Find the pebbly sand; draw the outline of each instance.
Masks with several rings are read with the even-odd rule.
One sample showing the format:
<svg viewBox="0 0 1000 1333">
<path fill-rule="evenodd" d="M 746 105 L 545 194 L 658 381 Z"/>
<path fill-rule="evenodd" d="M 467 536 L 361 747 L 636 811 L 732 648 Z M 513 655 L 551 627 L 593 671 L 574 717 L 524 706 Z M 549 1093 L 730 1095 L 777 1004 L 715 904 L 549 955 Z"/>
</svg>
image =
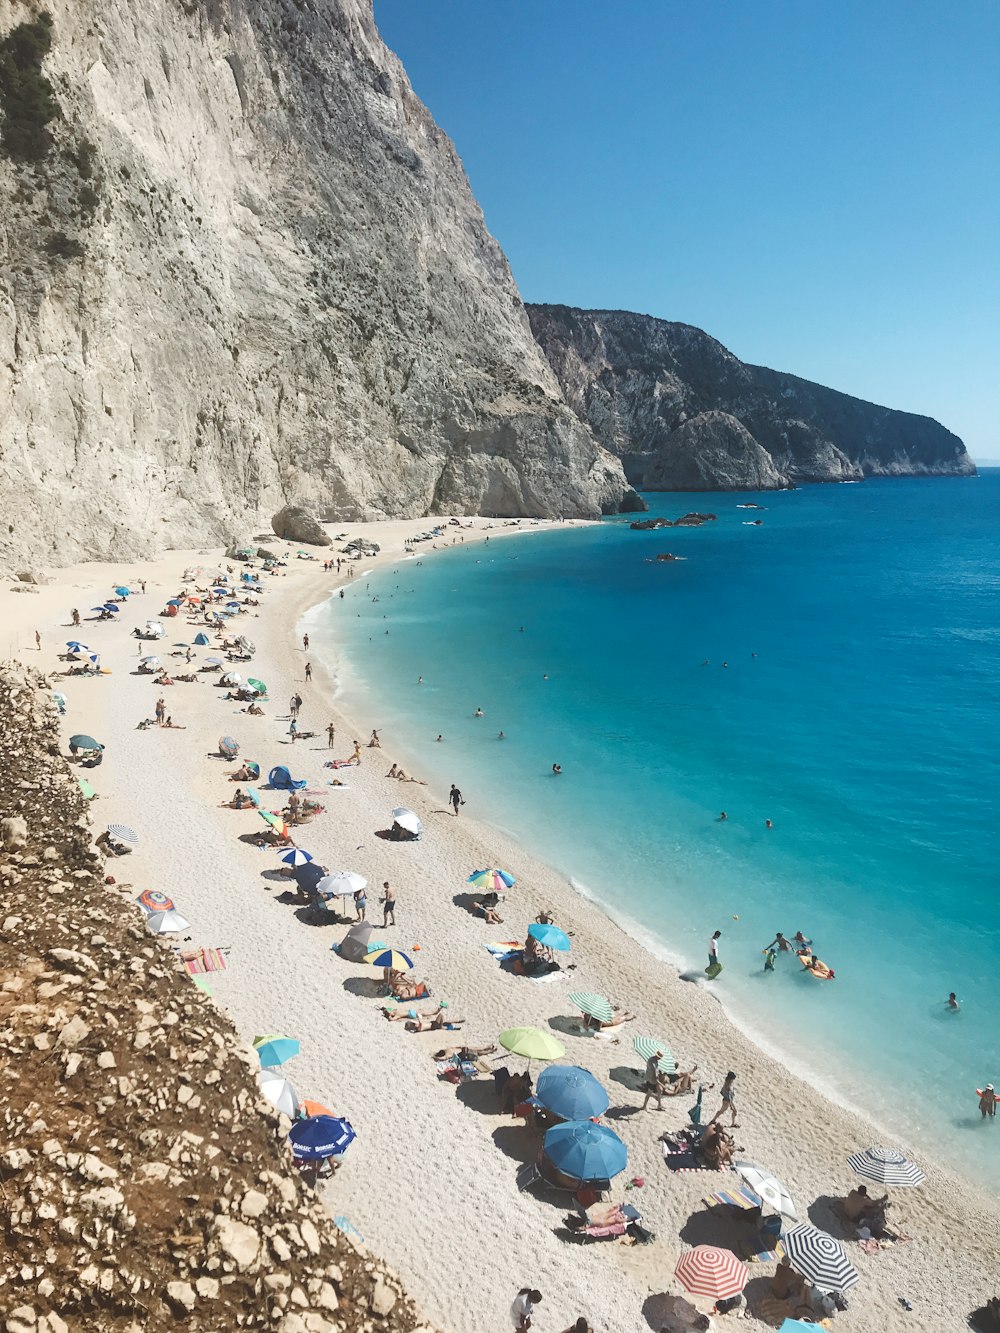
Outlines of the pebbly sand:
<svg viewBox="0 0 1000 1333">
<path fill-rule="evenodd" d="M 597 1333 L 661 1328 L 665 1293 L 682 1293 L 672 1269 L 685 1244 L 726 1243 L 729 1233 L 702 1205 L 703 1196 L 736 1180 L 732 1175 L 669 1173 L 657 1137 L 686 1124 L 690 1095 L 642 1113 L 632 1035 L 662 1036 L 685 1069 L 695 1062 L 707 1083 L 706 1118 L 718 1108 L 717 1089 L 727 1069 L 738 1070 L 739 1152 L 782 1177 L 799 1206 L 799 1217 L 835 1231 L 821 1202 L 857 1184 L 846 1155 L 885 1138 L 875 1125 L 829 1101 L 757 1048 L 731 1024 L 708 988 L 683 982 L 546 866 L 477 817 L 473 794 L 457 819 L 445 807 L 445 793 L 383 777 L 394 755 L 390 735 L 343 774 L 346 789 L 329 788 L 324 760 L 349 757 L 355 737 L 365 746 L 372 723 L 340 716 L 321 663 L 313 656 L 313 681 L 305 682 L 300 617 L 338 585 L 320 563 L 292 560 L 253 614 L 233 622 L 257 644 L 253 663 L 234 666 L 271 687 L 264 718 L 249 717 L 211 684 L 159 686 L 134 673 L 139 655 L 131 628 L 158 614 L 190 565 L 210 574 L 220 567 L 220 551 L 178 551 L 154 562 L 79 566 L 57 572 L 35 595 L 5 592 L 0 650 L 56 673 L 66 641 L 80 635 L 113 675 L 52 681 L 69 699 L 64 733 L 91 732 L 107 746 L 104 764 L 89 776 L 101 798 L 91 806 L 96 835 L 111 820 L 133 825 L 142 840 L 131 856 L 107 863 L 130 897 L 147 887 L 167 891 L 190 921 L 193 946 L 229 946 L 228 969 L 208 979 L 248 1042 L 258 1033 L 283 1032 L 301 1039 L 302 1051 L 283 1071 L 300 1092 L 350 1119 L 358 1135 L 335 1178 L 322 1186 L 332 1212 L 346 1217 L 397 1272 L 430 1319 L 451 1333 L 510 1328 L 508 1307 L 520 1286 L 536 1285 L 544 1293 L 532 1325 L 540 1333 L 557 1333 L 585 1313 Z M 523 1024 L 551 1029 L 566 1047 L 565 1061 L 590 1068 L 612 1095 L 608 1122 L 629 1146 L 629 1166 L 608 1197 L 635 1204 L 657 1239 L 649 1246 L 573 1243 L 557 1235 L 569 1196 L 518 1194 L 514 1175 L 538 1148 L 534 1132 L 498 1112 L 489 1076 L 455 1087 L 437 1079 L 430 1054 L 442 1044 L 491 1044 L 504 1027 Z M 356 869 L 369 880 L 368 920 L 381 923 L 380 885 L 388 879 L 397 891 L 397 926 L 377 929 L 376 938 L 415 953 L 416 972 L 466 1025 L 457 1032 L 412 1034 L 382 1018 L 370 968 L 343 962 L 330 948 L 348 926 L 304 924 L 277 876 L 278 856 L 240 839 L 263 826 L 256 813 L 220 807 L 235 789 L 216 743 L 227 732 L 266 770 L 281 762 L 318 792 L 327 812 L 295 832 L 296 841 L 332 869 Z M 853 1239 L 843 1243 L 861 1275 L 835 1325 L 846 1330 L 958 1330 L 1000 1282 L 1000 1212 L 995 1201 L 922 1154 L 914 1154 L 928 1175 L 922 1188 L 892 1191 L 891 1222 L 910 1239 L 868 1256 Z M 543 906 L 574 936 L 569 976 L 546 985 L 502 972 L 481 945 L 499 939 L 520 939 Z M 455 902 L 471 869 L 500 864 L 519 879 L 502 906 L 503 927 L 489 927 Z M 611 1040 L 574 1034 L 570 990 L 598 991 L 639 1015 Z M 356 576 L 399 557 L 406 536 L 429 527 L 427 519 L 336 527 L 380 542 L 382 554 L 355 566 Z M 412 806 L 425 821 L 422 841 L 398 844 L 375 836 L 399 804 Z M 144 577 L 148 591 L 131 599 L 115 623 L 92 623 L 90 610 L 122 579 L 135 588 Z M 173 666 L 170 647 L 198 632 L 181 617 L 169 622 L 161 647 L 142 645 Z M 300 725 L 318 734 L 293 746 L 287 734 L 289 697 L 297 689 L 304 699 Z M 135 729 L 161 695 L 180 730 Z M 753 1306 L 774 1265 L 752 1265 L 747 1294 Z M 767 1328 L 764 1322 L 726 1318 L 715 1327 Z M 498 1051 L 496 1062 L 520 1070 L 525 1062 Z M 486 521 L 476 518 L 465 540 L 485 536 Z M 326 724 L 336 724 L 337 745 L 326 748 Z M 84 625 L 70 628 L 72 606 L 80 608 Z M 490 525 L 491 537 L 517 531 Z"/>
</svg>

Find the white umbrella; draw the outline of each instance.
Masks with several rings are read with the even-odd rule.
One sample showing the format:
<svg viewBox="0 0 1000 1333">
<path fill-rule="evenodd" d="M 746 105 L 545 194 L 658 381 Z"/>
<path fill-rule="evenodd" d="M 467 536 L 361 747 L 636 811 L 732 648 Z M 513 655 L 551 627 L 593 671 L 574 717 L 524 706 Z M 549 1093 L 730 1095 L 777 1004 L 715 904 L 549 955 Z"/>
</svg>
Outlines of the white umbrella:
<svg viewBox="0 0 1000 1333">
<path fill-rule="evenodd" d="M 336 871 L 327 875 L 316 884 L 316 891 L 324 896 L 335 895 L 345 896 L 366 888 L 368 881 L 358 873 L 349 871 Z"/>
<path fill-rule="evenodd" d="M 146 919 L 147 926 L 152 933 L 157 934 L 179 933 L 189 929 L 190 924 L 178 911 L 172 909 L 159 912 L 153 912 Z"/>
<path fill-rule="evenodd" d="M 165 629 L 161 622 L 154 620 L 146 621 L 146 632 L 161 638 L 165 633 Z"/>
<path fill-rule="evenodd" d="M 734 1161 L 733 1168 L 743 1179 L 752 1191 L 760 1197 L 762 1201 L 778 1212 L 794 1220 L 797 1216 L 794 1203 L 782 1182 L 766 1169 L 747 1161 Z"/>
<path fill-rule="evenodd" d="M 221 683 L 229 685 L 240 685 L 242 682 L 242 677 L 239 673 L 233 672 L 226 672 L 221 679 Z"/>
<path fill-rule="evenodd" d="M 293 1119 L 299 1114 L 299 1100 L 296 1092 L 290 1081 L 274 1074 L 270 1071 L 265 1071 L 261 1078 L 260 1087 L 262 1094 L 281 1112 Z"/>
<path fill-rule="evenodd" d="M 925 1178 L 924 1172 L 897 1149 L 881 1146 L 877 1146 L 849 1156 L 848 1163 L 856 1173 L 871 1179 L 884 1186 L 916 1186 L 922 1183 Z"/>
<path fill-rule="evenodd" d="M 422 823 L 418 815 L 409 808 L 400 807 L 393 810 L 392 815 L 393 821 L 401 827 L 415 834 L 420 834 L 422 830 Z"/>
<path fill-rule="evenodd" d="M 140 665 L 152 668 L 156 668 L 160 666 L 160 659 L 156 656 L 146 656 L 140 659 Z"/>
</svg>

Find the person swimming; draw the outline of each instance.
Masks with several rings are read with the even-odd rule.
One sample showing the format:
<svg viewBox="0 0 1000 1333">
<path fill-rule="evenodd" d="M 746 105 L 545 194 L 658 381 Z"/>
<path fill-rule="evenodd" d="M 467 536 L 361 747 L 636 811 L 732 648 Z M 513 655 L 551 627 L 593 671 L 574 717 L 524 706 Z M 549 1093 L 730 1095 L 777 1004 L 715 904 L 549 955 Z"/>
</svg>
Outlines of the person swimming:
<svg viewBox="0 0 1000 1333">
<path fill-rule="evenodd" d="M 552 773 L 555 775 L 560 775 L 562 771 L 561 765 L 557 763 L 553 763 L 552 768 Z"/>
<path fill-rule="evenodd" d="M 955 993 L 950 992 L 946 1004 L 949 1011 L 954 1012 L 959 1011 L 961 1007 Z"/>
<path fill-rule="evenodd" d="M 474 714 L 475 717 L 480 718 L 484 716 L 483 710 L 478 706 Z"/>
</svg>

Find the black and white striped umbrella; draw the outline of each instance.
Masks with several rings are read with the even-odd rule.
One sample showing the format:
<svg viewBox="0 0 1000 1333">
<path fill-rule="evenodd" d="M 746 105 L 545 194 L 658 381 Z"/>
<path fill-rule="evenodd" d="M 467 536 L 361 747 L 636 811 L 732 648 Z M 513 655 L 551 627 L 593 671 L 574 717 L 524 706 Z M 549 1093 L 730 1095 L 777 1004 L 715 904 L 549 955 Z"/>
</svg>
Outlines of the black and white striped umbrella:
<svg viewBox="0 0 1000 1333">
<path fill-rule="evenodd" d="M 853 1286 L 859 1279 L 859 1274 L 850 1262 L 841 1244 L 829 1235 L 808 1224 L 801 1224 L 782 1234 L 782 1243 L 791 1266 L 811 1283 L 825 1291 L 844 1291 Z"/>
<path fill-rule="evenodd" d="M 112 823 L 107 826 L 107 832 L 113 838 L 121 842 L 136 844 L 140 841 L 138 835 L 132 827 L 116 823 Z"/>
<path fill-rule="evenodd" d="M 897 1149 L 881 1146 L 875 1146 L 849 1156 L 848 1163 L 856 1173 L 885 1186 L 917 1186 L 925 1180 L 925 1173 Z"/>
</svg>

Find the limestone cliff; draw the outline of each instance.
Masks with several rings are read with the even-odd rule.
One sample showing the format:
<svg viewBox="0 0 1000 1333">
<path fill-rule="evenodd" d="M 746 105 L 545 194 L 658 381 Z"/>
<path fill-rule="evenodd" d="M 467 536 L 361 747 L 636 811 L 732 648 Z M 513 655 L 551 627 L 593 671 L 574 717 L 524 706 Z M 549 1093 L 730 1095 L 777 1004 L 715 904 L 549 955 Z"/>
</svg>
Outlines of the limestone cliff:
<svg viewBox="0 0 1000 1333">
<path fill-rule="evenodd" d="M 588 514 L 615 507 L 627 489 L 621 469 L 566 406 L 551 370 L 534 342 L 506 259 L 486 228 L 454 148 L 413 93 L 399 62 L 379 39 L 369 0 L 15 0 L 0 0 L 0 502 L 0 558 L 126 555 L 224 537 L 262 523 L 286 503 L 304 503 L 325 519 L 470 510 L 509 515 Z"/>
<path fill-rule="evenodd" d="M 534 334 L 543 348 L 571 406 L 605 446 L 622 458 L 629 481 L 643 490 L 770 489 L 805 481 L 840 481 L 880 475 L 970 475 L 976 470 L 961 440 L 932 419 L 871 404 L 794 376 L 743 363 L 713 338 L 695 327 L 622 311 L 592 311 L 553 305 L 528 305 L 527 310 Z"/>
</svg>

